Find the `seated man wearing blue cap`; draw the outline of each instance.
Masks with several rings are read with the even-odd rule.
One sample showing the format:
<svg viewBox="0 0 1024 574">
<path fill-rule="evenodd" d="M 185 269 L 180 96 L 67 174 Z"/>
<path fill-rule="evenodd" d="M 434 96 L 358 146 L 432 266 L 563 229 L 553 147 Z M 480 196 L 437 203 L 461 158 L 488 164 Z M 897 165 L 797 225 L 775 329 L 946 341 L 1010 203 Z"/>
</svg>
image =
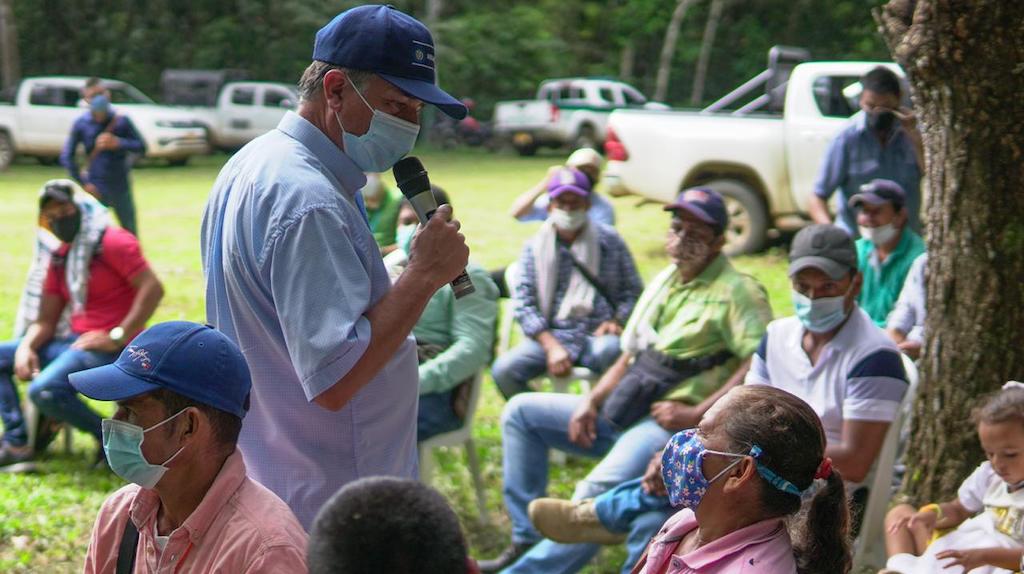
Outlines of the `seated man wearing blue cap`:
<svg viewBox="0 0 1024 574">
<path fill-rule="evenodd" d="M 729 219 L 722 196 L 709 188 L 686 189 L 666 209 L 672 216 L 665 249 L 672 261 L 644 290 L 622 334 L 622 353 L 587 396 L 546 393 L 527 393 L 511 398 L 502 415 L 504 494 L 512 525 L 512 545 L 497 559 L 480 563 L 481 572 L 530 573 L 567 573 L 579 571 L 600 550 L 596 544 L 561 544 L 544 538 L 530 521 L 529 504 L 546 494 L 548 449 L 555 448 L 579 455 L 605 457 L 576 487 L 573 499 L 589 499 L 627 480 L 642 476 L 653 454 L 660 451 L 674 433 L 695 426 L 708 408 L 731 388 L 741 383 L 772 315 L 764 288 L 753 278 L 737 271 L 722 252 Z M 628 540 L 631 557 L 623 570 L 628 573 L 650 540 L 650 533 L 639 527 L 641 534 Z M 665 520 L 662 515 L 654 526 L 655 532 Z"/>
<path fill-rule="evenodd" d="M 889 314 L 894 308 L 914 261 L 927 250 L 923 240 L 910 226 L 905 192 L 900 185 L 890 180 L 877 179 L 861 186 L 859 193 L 850 198 L 849 206 L 856 211 L 860 237 L 856 242 L 859 269 L 864 279 L 857 303 L 879 327 L 885 327 Z"/>
<path fill-rule="evenodd" d="M 250 374 L 242 353 L 226 336 L 210 327 L 182 321 L 157 324 L 133 339 L 114 364 L 76 373 L 70 380 L 79 392 L 96 400 L 117 402 L 114 418 L 103 420 L 103 442 L 111 470 L 130 483 L 105 500 L 95 523 L 84 567 L 86 574 L 121 572 L 305 572 L 306 533 L 283 501 L 247 475 L 242 456 L 236 449 L 237 437 L 249 404 Z"/>
<path fill-rule="evenodd" d="M 417 235 L 406 271 L 392 284 L 371 231 L 360 190 L 367 183 L 364 173 L 388 170 L 414 147 L 419 129 L 419 113 L 425 102 L 458 119 L 466 114 L 465 106 L 436 86 L 434 44 L 426 26 L 390 6 L 364 5 L 341 13 L 317 33 L 312 62 L 299 81 L 300 102 L 297 112 L 288 112 L 275 129 L 249 143 L 225 165 L 208 199 L 201 235 L 208 321 L 239 344 L 253 372 L 253 406 L 238 441 L 254 478 L 285 499 L 306 529 L 327 499 L 346 483 L 371 475 L 417 477 L 416 429 L 418 384 L 416 344 L 410 334 L 432 295 L 464 270 L 470 254 L 449 206 L 441 206 Z"/>
<path fill-rule="evenodd" d="M 146 146 L 131 120 L 125 115 L 116 113 L 111 104 L 110 93 L 96 82 L 83 90 L 90 110 L 75 120 L 60 157 L 60 162 L 68 171 L 70 177 L 83 186 L 86 191 L 114 210 L 121 226 L 133 234 L 138 235 L 135 207 L 130 183 L 128 153 L 145 154 Z M 80 166 L 75 156 L 79 147 L 83 145 L 87 157 L 85 165 Z"/>
</svg>

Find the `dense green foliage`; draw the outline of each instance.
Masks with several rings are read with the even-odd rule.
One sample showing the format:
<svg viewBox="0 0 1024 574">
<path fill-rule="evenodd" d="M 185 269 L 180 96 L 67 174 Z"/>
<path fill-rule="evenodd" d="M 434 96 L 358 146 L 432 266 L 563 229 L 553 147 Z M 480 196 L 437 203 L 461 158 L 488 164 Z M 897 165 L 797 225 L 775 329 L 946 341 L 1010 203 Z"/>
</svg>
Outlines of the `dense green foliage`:
<svg viewBox="0 0 1024 574">
<path fill-rule="evenodd" d="M 242 68 L 258 79 L 295 81 L 309 61 L 315 31 L 336 13 L 359 2 L 317 0 L 13 0 L 24 76 L 49 73 L 110 76 L 130 81 L 157 98 L 160 73 L 167 68 Z M 435 32 L 438 42 L 441 83 L 455 94 L 474 98 L 486 115 L 496 100 L 530 97 L 541 79 L 569 75 L 619 76 L 623 49 L 629 42 L 634 46 L 633 75 L 629 80 L 646 93 L 652 92 L 664 31 L 676 0 L 575 0 L 495 1 L 445 0 Z M 869 13 L 880 0 L 730 0 L 726 6 L 711 57 L 705 99 L 712 100 L 764 68 L 767 50 L 774 44 L 803 45 L 818 59 L 887 59 L 887 53 Z M 710 0 L 700 0 L 685 16 L 674 60 L 667 102 L 678 105 L 687 103 Z M 395 0 L 392 4 L 420 18 L 425 18 L 426 1 Z"/>
</svg>

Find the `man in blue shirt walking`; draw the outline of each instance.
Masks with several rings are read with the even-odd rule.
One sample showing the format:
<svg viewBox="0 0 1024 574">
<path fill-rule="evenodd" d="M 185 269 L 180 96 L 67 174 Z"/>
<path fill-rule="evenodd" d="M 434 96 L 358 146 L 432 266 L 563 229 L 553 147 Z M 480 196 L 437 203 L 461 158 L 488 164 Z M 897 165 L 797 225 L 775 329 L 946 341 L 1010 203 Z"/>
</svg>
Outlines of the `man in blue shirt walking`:
<svg viewBox="0 0 1024 574">
<path fill-rule="evenodd" d="M 920 234 L 922 229 L 919 215 L 921 203 L 920 184 L 923 156 L 921 136 L 916 127 L 916 119 L 910 110 L 900 108 L 901 90 L 899 78 L 888 68 L 879 65 L 861 79 L 862 89 L 860 104 L 862 112 L 853 116 L 849 125 L 840 132 L 831 143 L 823 162 L 809 202 L 809 212 L 814 223 L 833 224 L 827 203 L 837 189 L 841 193 L 835 224 L 855 238 L 859 237 L 855 213 L 848 203 L 863 185 L 877 179 L 894 180 L 906 193 L 910 227 Z"/>
<path fill-rule="evenodd" d="M 114 210 L 122 227 L 137 236 L 136 214 L 129 175 L 129 153 L 144 154 L 147 147 L 129 118 L 116 113 L 111 106 L 108 93 L 102 92 L 91 96 L 88 100 L 90 110 L 76 120 L 60 157 L 60 162 L 68 171 L 70 177 L 82 185 L 86 191 Z M 80 167 L 75 156 L 80 145 L 84 147 L 87 158 L 84 165 Z"/>
</svg>

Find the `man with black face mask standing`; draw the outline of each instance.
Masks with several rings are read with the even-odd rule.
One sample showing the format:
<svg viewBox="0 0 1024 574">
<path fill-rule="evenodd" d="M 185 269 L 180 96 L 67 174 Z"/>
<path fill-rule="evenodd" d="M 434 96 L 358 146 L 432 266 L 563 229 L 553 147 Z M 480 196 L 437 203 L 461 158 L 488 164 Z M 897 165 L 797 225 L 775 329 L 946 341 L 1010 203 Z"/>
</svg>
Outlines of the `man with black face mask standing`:
<svg viewBox="0 0 1024 574">
<path fill-rule="evenodd" d="M 855 239 L 859 236 L 855 213 L 848 203 L 864 184 L 876 179 L 894 180 L 906 193 L 906 205 L 911 229 L 921 234 L 920 209 L 921 205 L 920 186 L 921 173 L 924 165 L 921 136 L 916 127 L 916 119 L 911 110 L 900 107 L 902 93 L 899 77 L 888 68 L 879 66 L 867 73 L 861 80 L 862 90 L 860 98 L 861 113 L 854 115 L 849 125 L 838 134 L 830 145 L 823 162 L 809 202 L 809 212 L 814 223 L 833 224 L 827 203 L 837 189 L 841 193 L 835 224 L 849 233 Z"/>
<path fill-rule="evenodd" d="M 142 255 L 138 240 L 130 233 L 120 228 L 107 226 L 105 217 L 95 211 L 95 203 L 79 200 L 74 194 L 84 194 L 71 180 L 50 180 L 40 191 L 40 221 L 43 226 L 61 241 L 62 245 L 52 256 L 44 283 L 37 316 L 21 339 L 0 344 L 0 411 L 5 431 L 0 448 L 0 466 L 29 460 L 33 455 L 12 374 L 30 383 L 28 391 L 31 400 L 45 416 L 71 425 L 94 436 L 99 446 L 102 418 L 80 400 L 67 378 L 71 373 L 112 362 L 128 340 L 143 329 L 163 296 L 161 284 Z M 72 334 L 66 338 L 55 338 L 55 328 L 67 305 L 71 308 L 70 323 Z"/>
</svg>

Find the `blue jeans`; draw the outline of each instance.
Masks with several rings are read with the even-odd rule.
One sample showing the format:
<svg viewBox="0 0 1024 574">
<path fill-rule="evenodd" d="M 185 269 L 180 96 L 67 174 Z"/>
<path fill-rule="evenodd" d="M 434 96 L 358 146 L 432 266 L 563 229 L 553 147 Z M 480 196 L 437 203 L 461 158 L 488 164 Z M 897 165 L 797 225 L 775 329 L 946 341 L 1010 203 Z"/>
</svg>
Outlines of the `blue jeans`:
<svg viewBox="0 0 1024 574">
<path fill-rule="evenodd" d="M 451 405 L 452 391 L 424 394 L 420 395 L 417 420 L 417 441 L 421 442 L 439 434 L 453 431 L 461 427 L 463 422 L 456 414 Z"/>
<path fill-rule="evenodd" d="M 642 479 L 638 478 L 623 483 L 612 489 L 597 496 L 594 501 L 597 517 L 609 531 L 628 534 L 626 543 L 628 551 L 627 564 L 632 565 L 638 561 L 650 541 L 658 532 L 666 521 L 676 510 L 671 507 L 667 497 L 649 494 L 644 491 L 641 484 Z"/>
<path fill-rule="evenodd" d="M 527 384 L 531 380 L 547 373 L 547 356 L 542 346 L 533 339 L 525 341 L 496 359 L 492 367 L 492 376 L 499 389 L 506 399 L 529 390 Z M 598 337 L 588 337 L 586 344 L 574 364 L 587 368 L 597 373 L 602 373 L 620 356 L 619 336 L 605 335 Z"/>
<path fill-rule="evenodd" d="M 132 190 L 130 184 L 126 184 L 123 188 L 119 185 L 115 186 L 109 186 L 105 184 L 99 185 L 101 193 L 101 202 L 106 206 L 112 209 L 116 214 L 121 227 L 138 237 L 138 233 L 136 217 L 136 209 L 134 203 Z"/>
<path fill-rule="evenodd" d="M 599 417 L 596 438 L 591 448 L 585 449 L 569 442 L 567 431 L 572 414 L 582 401 L 584 397 L 554 393 L 528 393 L 513 397 L 506 406 L 502 418 L 504 448 L 503 453 L 504 491 L 506 505 L 512 522 L 512 540 L 519 544 L 540 542 L 503 573 L 569 573 L 579 571 L 598 551 L 601 546 L 592 544 L 561 544 L 542 539 L 529 521 L 527 507 L 531 501 L 545 495 L 548 475 L 548 449 L 553 448 L 586 456 L 606 456 L 577 486 L 572 499 L 591 498 L 625 481 L 642 475 L 652 455 L 664 447 L 671 435 L 649 418 L 645 418 L 621 434 L 605 419 Z"/>
<path fill-rule="evenodd" d="M 82 402 L 68 380 L 68 375 L 75 372 L 111 363 L 116 359 L 117 355 L 72 349 L 72 345 L 76 337 L 50 341 L 38 350 L 38 355 L 42 369 L 30 384 L 28 390 L 29 396 L 43 414 L 68 423 L 100 439 L 101 435 L 101 417 Z M 17 390 L 13 382 L 14 357 L 19 341 L 11 341 L 0 344 L 0 415 L 5 427 L 4 440 L 16 446 L 21 446 L 27 443 L 28 436 Z"/>
</svg>

